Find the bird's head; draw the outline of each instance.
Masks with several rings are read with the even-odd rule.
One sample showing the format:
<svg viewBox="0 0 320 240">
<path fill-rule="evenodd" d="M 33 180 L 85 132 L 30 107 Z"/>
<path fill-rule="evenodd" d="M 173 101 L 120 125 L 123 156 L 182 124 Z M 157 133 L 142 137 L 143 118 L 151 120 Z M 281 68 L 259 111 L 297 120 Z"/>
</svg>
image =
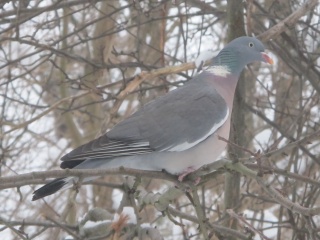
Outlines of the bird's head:
<svg viewBox="0 0 320 240">
<path fill-rule="evenodd" d="M 264 52 L 265 50 L 263 45 L 257 38 L 244 36 L 235 39 L 226 45 L 214 59 L 211 67 L 214 69 L 219 67 L 220 69 L 225 67 L 230 73 L 236 75 L 240 74 L 244 67 L 248 64 L 258 61 L 265 62 L 273 65 L 273 60 Z"/>
</svg>

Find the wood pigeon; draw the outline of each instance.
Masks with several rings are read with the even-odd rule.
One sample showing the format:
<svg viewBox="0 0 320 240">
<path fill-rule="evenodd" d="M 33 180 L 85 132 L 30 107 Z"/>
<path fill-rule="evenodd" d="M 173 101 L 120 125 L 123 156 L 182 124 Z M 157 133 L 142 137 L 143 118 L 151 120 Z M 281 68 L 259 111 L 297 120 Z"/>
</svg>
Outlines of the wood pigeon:
<svg viewBox="0 0 320 240">
<path fill-rule="evenodd" d="M 117 168 L 122 167 L 146 170 L 164 170 L 172 174 L 180 175 L 179 181 L 187 174 L 199 168 L 216 160 L 226 147 L 226 142 L 219 140 L 218 136 L 229 139 L 230 121 L 235 91 L 239 76 L 246 65 L 256 61 L 266 62 L 272 64 L 273 60 L 265 53 L 263 44 L 256 38 L 243 36 L 233 40 L 222 49 L 216 57 L 212 58 L 210 65 L 183 86 L 176 89 L 150 102 L 102 136 L 75 149 L 61 158 L 61 168 L 89 169 L 100 168 Z M 77 180 L 76 176 L 56 179 L 35 191 L 32 200 L 36 200 L 52 194 L 61 189 L 70 187 Z M 92 180 L 92 177 L 84 180 L 85 181 Z"/>
</svg>

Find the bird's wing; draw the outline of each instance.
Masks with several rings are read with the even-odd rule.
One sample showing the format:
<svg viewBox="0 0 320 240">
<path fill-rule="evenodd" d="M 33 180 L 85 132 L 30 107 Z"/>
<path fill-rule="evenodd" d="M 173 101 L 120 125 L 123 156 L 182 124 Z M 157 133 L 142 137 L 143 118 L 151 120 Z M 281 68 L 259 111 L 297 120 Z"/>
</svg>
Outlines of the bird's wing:
<svg viewBox="0 0 320 240">
<path fill-rule="evenodd" d="M 199 76 L 194 79 L 183 86 L 147 104 L 128 118 L 118 124 L 106 134 L 101 137 L 79 147 L 63 157 L 62 161 L 83 161 L 89 159 L 93 159 L 110 158 L 148 153 L 154 151 L 184 151 L 196 145 L 208 137 L 224 124 L 228 117 L 229 113 L 228 107 L 225 101 L 210 84 Z"/>
</svg>

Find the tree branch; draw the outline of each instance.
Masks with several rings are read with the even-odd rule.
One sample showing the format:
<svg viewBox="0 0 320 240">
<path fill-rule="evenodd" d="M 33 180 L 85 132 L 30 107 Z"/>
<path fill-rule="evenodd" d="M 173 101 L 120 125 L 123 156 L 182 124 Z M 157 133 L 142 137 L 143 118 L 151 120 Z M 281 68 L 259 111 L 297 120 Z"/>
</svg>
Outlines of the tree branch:
<svg viewBox="0 0 320 240">
<path fill-rule="evenodd" d="M 305 3 L 298 9 L 286 18 L 258 36 L 258 38 L 264 41 L 271 40 L 269 39 L 275 38 L 288 28 L 292 27 L 301 17 L 305 16 L 307 12 L 313 9 L 320 2 L 317 0 L 310 0 Z"/>
</svg>

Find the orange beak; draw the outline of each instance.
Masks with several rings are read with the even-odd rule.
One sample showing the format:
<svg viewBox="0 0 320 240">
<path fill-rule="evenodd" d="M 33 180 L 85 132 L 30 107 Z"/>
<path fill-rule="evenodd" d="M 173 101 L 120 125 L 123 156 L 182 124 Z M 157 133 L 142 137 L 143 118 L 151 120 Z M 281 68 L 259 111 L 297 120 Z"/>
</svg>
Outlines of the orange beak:
<svg viewBox="0 0 320 240">
<path fill-rule="evenodd" d="M 270 64 L 273 64 L 274 63 L 273 59 L 264 52 L 261 52 L 262 57 L 264 60 L 266 62 Z"/>
</svg>

